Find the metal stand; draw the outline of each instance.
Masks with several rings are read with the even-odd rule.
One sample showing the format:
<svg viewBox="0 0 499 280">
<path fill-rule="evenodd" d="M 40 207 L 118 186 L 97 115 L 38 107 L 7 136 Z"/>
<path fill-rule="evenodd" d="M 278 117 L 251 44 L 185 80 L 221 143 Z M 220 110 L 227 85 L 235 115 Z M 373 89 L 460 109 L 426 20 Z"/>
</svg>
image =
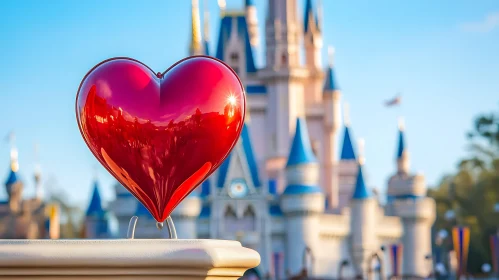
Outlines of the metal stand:
<svg viewBox="0 0 499 280">
<path fill-rule="evenodd" d="M 138 216 L 132 216 L 130 220 L 127 235 L 127 239 L 134 239 L 136 225 L 138 220 Z M 166 220 L 168 230 L 170 239 L 177 239 L 177 235 L 175 227 L 172 219 L 170 215 Z M 160 231 L 163 227 L 163 223 L 158 221 L 157 226 Z"/>
</svg>

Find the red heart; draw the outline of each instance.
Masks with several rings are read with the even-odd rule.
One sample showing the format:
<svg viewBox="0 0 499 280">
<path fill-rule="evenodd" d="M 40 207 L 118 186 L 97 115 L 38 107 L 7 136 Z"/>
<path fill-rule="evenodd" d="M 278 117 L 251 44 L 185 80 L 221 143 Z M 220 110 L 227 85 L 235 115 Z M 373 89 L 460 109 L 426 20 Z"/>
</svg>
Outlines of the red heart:
<svg viewBox="0 0 499 280">
<path fill-rule="evenodd" d="M 214 58 L 202 56 L 196 56 L 179 61 L 163 74 L 156 74 L 149 68 L 140 62 L 127 58 L 118 58 L 107 60 L 97 65 L 84 77 L 77 94 L 76 111 L 80 132 L 91 151 L 103 166 L 147 208 L 158 222 L 164 221 L 178 204 L 218 167 L 235 145 L 243 126 L 245 111 L 245 93 L 239 78 L 226 64 Z"/>
</svg>

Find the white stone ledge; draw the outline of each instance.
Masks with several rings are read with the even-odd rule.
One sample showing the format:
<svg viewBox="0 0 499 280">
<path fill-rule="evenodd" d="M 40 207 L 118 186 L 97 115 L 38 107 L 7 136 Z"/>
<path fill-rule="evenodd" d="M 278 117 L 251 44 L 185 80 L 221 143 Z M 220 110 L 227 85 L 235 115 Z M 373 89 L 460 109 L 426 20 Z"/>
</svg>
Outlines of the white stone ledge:
<svg viewBox="0 0 499 280">
<path fill-rule="evenodd" d="M 129 240 L 0 240 L 0 274 L 2 279 L 154 279 L 237 279 L 243 275 L 246 270 L 257 266 L 260 262 L 260 256 L 256 251 L 242 247 L 238 241 L 208 240 L 179 240 L 157 239 L 141 239 Z"/>
</svg>

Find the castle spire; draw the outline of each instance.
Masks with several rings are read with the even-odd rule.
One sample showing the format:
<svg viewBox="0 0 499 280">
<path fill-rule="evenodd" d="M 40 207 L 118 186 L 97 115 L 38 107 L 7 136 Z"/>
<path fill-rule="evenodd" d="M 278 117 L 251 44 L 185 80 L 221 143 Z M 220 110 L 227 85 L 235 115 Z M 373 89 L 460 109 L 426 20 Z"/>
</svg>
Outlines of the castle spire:
<svg viewBox="0 0 499 280">
<path fill-rule="evenodd" d="M 10 151 L 11 169 L 13 172 L 17 172 L 19 169 L 18 156 L 18 152 L 16 147 L 15 146 L 15 134 L 12 132 L 9 136 L 9 140 L 11 148 Z"/>
<path fill-rule="evenodd" d="M 363 165 L 359 160 L 358 168 L 358 172 L 354 191 L 352 198 L 358 200 L 366 199 L 371 197 L 372 195 L 370 191 L 367 187 L 365 183 L 362 169 Z"/>
<path fill-rule="evenodd" d="M 222 16 L 224 15 L 226 7 L 226 1 L 224 0 L 218 0 L 218 5 Z"/>
<path fill-rule="evenodd" d="M 323 90 L 324 94 L 330 94 L 339 89 L 335 78 L 333 66 L 334 66 L 334 59 L 335 51 L 334 47 L 330 46 L 328 48 L 328 66 Z"/>
<path fill-rule="evenodd" d="M 210 38 L 209 23 L 209 11 L 208 0 L 205 0 L 204 3 L 204 18 L 203 26 L 204 46 L 204 51 L 205 55 L 210 55 L 209 52 L 209 42 Z"/>
<path fill-rule="evenodd" d="M 15 136 L 14 132 L 9 133 L 10 152 L 10 169 L 8 177 L 5 183 L 6 186 L 10 186 L 14 184 L 19 181 L 17 174 L 17 173 L 19 169 L 18 156 L 18 152 L 15 146 Z"/>
<path fill-rule="evenodd" d="M 343 140 L 343 144 L 340 157 L 340 160 L 355 160 L 356 156 L 354 150 L 349 128 L 350 124 L 349 115 L 349 110 L 348 103 L 344 102 L 344 123 L 345 127 Z"/>
<path fill-rule="evenodd" d="M 97 179 L 95 178 L 93 187 L 93 191 L 91 199 L 88 207 L 86 212 L 86 216 L 99 216 L 103 214 L 104 212 L 102 205 L 101 194 L 100 196 L 99 185 Z"/>
<path fill-rule="evenodd" d="M 365 146 L 365 140 L 363 138 L 359 138 L 358 141 L 358 161 L 360 165 L 364 165 L 365 163 L 365 156 L 364 152 Z"/>
<path fill-rule="evenodd" d="M 201 33 L 200 20 L 199 5 L 198 0 L 192 0 L 191 15 L 191 40 L 190 44 L 189 53 L 191 55 L 202 55 L 203 53 L 203 49 L 201 41 Z"/>
<path fill-rule="evenodd" d="M 297 119 L 296 126 L 296 130 L 288 160 L 287 166 L 302 164 L 313 163 L 318 162 L 313 152 L 310 141 L 309 137 L 306 123 L 304 119 L 300 117 Z"/>
<path fill-rule="evenodd" d="M 346 102 L 344 102 L 343 109 L 343 121 L 345 126 L 348 127 L 350 126 L 349 104 Z"/>
<path fill-rule="evenodd" d="M 245 14 L 246 20 L 248 27 L 248 31 L 249 35 L 250 43 L 252 47 L 256 47 L 259 45 L 259 41 L 258 22 L 256 6 L 253 0 L 245 0 Z"/>
<path fill-rule="evenodd" d="M 306 0 L 305 10 L 304 23 L 304 33 L 318 31 L 318 19 L 315 18 L 315 14 L 313 10 L 312 1 L 313 0 Z"/>
<path fill-rule="evenodd" d="M 41 200 L 43 197 L 43 192 L 41 184 L 41 169 L 38 158 L 39 150 L 38 144 L 35 143 L 34 150 L 35 164 L 34 171 L 35 191 L 35 196 L 36 198 Z"/>
</svg>

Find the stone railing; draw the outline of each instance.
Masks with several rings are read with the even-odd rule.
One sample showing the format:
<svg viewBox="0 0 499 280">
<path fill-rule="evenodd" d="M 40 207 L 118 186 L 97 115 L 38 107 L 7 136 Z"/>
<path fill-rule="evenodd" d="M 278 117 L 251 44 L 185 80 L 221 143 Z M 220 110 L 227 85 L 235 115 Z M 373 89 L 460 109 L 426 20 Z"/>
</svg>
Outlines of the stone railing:
<svg viewBox="0 0 499 280">
<path fill-rule="evenodd" d="M 96 279 L 100 280 L 117 279 L 142 279 L 146 280 L 159 279 L 191 280 L 204 279 L 237 279 L 243 275 L 246 270 L 258 266 L 261 258 L 256 251 L 242 247 L 240 243 L 235 241 L 209 240 L 129 239 L 121 240 L 0 240 L 0 274 L 2 279 Z"/>
</svg>

